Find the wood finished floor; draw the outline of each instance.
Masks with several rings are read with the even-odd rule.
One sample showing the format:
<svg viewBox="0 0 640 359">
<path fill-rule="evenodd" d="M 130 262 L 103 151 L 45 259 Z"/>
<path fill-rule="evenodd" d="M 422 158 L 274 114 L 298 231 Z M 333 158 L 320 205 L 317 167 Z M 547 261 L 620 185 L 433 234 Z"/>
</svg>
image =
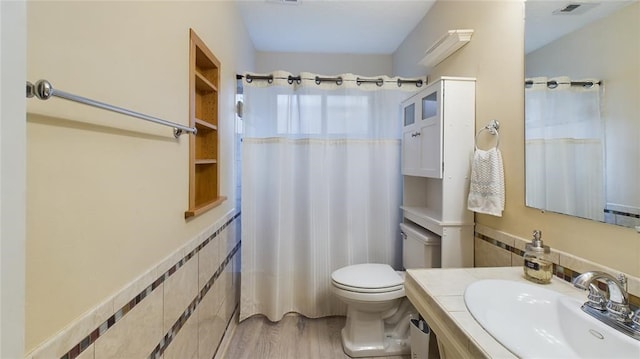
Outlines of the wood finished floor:
<svg viewBox="0 0 640 359">
<path fill-rule="evenodd" d="M 235 359 L 252 359 L 256 358 L 267 359 L 349 359 L 350 357 L 343 352 L 340 333 L 345 323 L 345 317 L 331 317 L 311 319 L 295 315 L 287 315 L 279 322 L 275 323 L 271 322 L 264 316 L 255 316 L 245 320 L 238 325 L 222 358 Z M 409 359 L 410 355 L 404 356 L 385 357 L 389 359 Z"/>
</svg>

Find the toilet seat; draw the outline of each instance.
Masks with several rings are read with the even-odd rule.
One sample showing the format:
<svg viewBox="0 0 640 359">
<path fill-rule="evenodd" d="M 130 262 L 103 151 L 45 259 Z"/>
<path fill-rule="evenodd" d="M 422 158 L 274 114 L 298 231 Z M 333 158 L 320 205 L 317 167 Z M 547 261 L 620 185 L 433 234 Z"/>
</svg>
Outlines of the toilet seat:
<svg viewBox="0 0 640 359">
<path fill-rule="evenodd" d="M 367 263 L 348 266 L 337 270 L 332 273 L 332 282 L 334 286 L 343 290 L 359 293 L 387 293 L 391 292 L 402 291 L 404 287 L 404 278 L 390 266 L 386 264 Z"/>
<path fill-rule="evenodd" d="M 404 286 L 402 284 L 397 286 L 384 288 L 377 288 L 373 289 L 369 288 L 364 288 L 348 286 L 334 281 L 331 283 L 337 288 L 348 291 L 365 294 L 370 293 L 374 294 L 375 293 L 385 293 L 398 291 L 403 289 Z"/>
</svg>

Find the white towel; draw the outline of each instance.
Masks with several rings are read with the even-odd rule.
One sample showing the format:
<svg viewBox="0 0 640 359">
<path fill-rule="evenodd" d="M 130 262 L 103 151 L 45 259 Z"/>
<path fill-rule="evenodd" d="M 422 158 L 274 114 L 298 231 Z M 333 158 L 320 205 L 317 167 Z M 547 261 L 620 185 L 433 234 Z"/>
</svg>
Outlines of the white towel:
<svg viewBox="0 0 640 359">
<path fill-rule="evenodd" d="M 496 148 L 485 150 L 481 150 L 476 148 L 472 165 L 470 185 L 470 189 L 468 197 L 468 209 L 474 212 L 488 214 L 501 217 L 504 209 L 505 198 L 503 165 L 500 150 Z"/>
</svg>

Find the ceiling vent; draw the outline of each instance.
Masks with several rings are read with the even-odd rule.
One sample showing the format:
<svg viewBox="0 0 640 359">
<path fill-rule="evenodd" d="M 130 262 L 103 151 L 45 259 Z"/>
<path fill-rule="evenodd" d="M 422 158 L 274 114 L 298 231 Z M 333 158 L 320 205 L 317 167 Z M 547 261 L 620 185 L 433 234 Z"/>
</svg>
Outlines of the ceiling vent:
<svg viewBox="0 0 640 359">
<path fill-rule="evenodd" d="M 266 0 L 266 2 L 271 3 L 281 4 L 290 5 L 299 5 L 301 2 L 301 0 Z"/>
<path fill-rule="evenodd" d="M 552 12 L 555 15 L 580 15 L 585 13 L 590 10 L 599 5 L 599 3 L 582 3 L 574 2 L 562 7 Z"/>
</svg>

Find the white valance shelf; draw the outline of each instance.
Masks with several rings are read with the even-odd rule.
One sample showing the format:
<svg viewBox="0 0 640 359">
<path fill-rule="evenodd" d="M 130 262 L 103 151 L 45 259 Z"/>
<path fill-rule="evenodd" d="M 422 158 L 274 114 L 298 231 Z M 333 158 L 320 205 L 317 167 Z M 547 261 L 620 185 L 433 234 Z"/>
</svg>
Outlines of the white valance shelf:
<svg viewBox="0 0 640 359">
<path fill-rule="evenodd" d="M 432 68 L 441 62 L 470 41 L 475 30 L 469 29 L 458 29 L 456 30 L 450 30 L 425 51 L 425 57 L 418 63 L 429 68 Z"/>
</svg>

